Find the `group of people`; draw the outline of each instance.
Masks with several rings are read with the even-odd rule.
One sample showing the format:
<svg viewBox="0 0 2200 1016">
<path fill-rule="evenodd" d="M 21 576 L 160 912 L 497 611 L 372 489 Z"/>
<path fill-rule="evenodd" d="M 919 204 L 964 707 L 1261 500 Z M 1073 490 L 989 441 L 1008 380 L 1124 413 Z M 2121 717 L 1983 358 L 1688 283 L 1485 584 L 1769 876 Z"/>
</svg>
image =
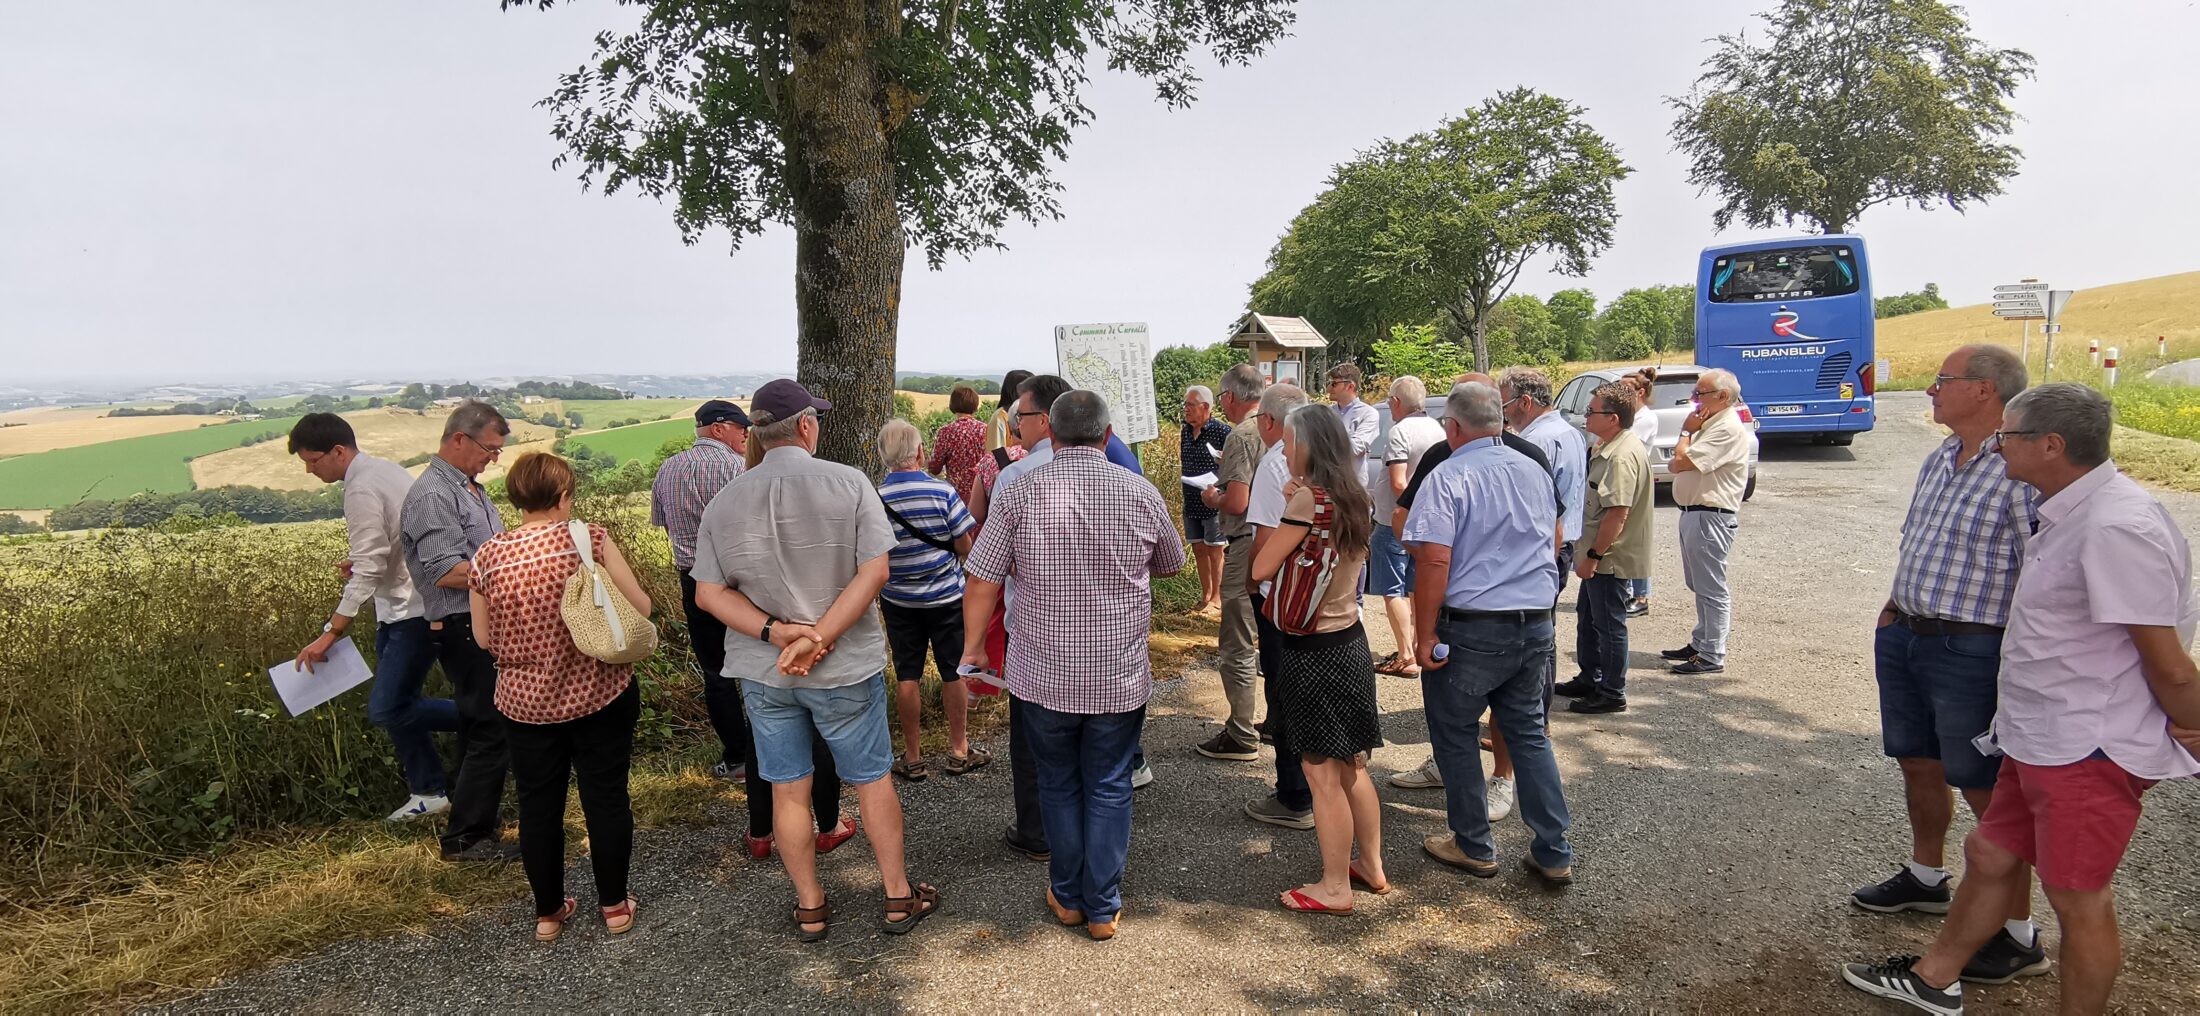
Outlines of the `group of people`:
<svg viewBox="0 0 2200 1016">
<path fill-rule="evenodd" d="M 1628 620 L 1645 612 L 1654 539 L 1649 371 L 1597 388 L 1580 431 L 1553 410 L 1550 379 L 1530 367 L 1461 377 L 1435 406 L 1420 378 L 1391 381 L 1385 434 L 1350 364 L 1331 371 L 1326 405 L 1243 364 L 1184 394 L 1182 537 L 1097 396 L 1053 375 L 1011 374 L 988 423 L 972 389 L 958 389 L 929 456 L 917 429 L 897 419 L 876 434 L 884 480 L 813 455 L 832 405 L 786 379 L 759 389 L 748 409 L 715 399 L 698 409 L 696 445 L 664 462 L 652 491 L 652 520 L 670 534 L 689 633 L 724 752 L 715 774 L 749 782 L 751 854 L 779 854 L 795 886 L 794 931 L 804 941 L 827 936 L 831 914 L 816 860 L 859 831 L 838 801 L 852 783 L 885 888 L 880 927 L 905 933 L 942 905 L 938 889 L 907 876 L 896 777 L 925 780 L 919 683 L 929 661 L 941 680 L 950 776 L 992 761 L 968 733 L 969 676 L 997 677 L 1009 695 L 1014 814 L 1004 841 L 1050 867 L 1044 902 L 1060 921 L 1107 940 L 1119 929 L 1134 788 L 1152 780 L 1143 758 L 1152 580 L 1197 562 L 1204 611 L 1216 617 L 1226 715 L 1200 755 L 1247 762 L 1274 744 L 1275 792 L 1245 806 L 1253 820 L 1317 833 L 1320 874 L 1277 897 L 1291 911 L 1349 914 L 1355 892 L 1389 892 L 1370 753 L 1382 744 L 1377 673 L 1420 679 L 1433 757 L 1391 784 L 1446 789 L 1447 829 L 1423 840 L 1428 856 L 1481 878 L 1500 871 L 1490 825 L 1517 807 L 1534 835 L 1523 866 L 1553 886 L 1574 879 L 1569 816 L 1548 732 L 1554 693 L 1585 714 L 1627 709 Z M 2199 773 L 2200 684 L 2187 651 L 2195 614 L 2185 541 L 2165 512 L 2108 460 L 2109 404 L 2081 385 L 2025 386 L 2023 365 L 1997 346 L 1953 353 L 1931 390 L 1937 419 L 1954 432 L 1921 469 L 1876 646 L 1886 751 L 1903 770 L 1914 850 L 1892 879 L 1855 892 L 1858 907 L 1951 914 L 1930 955 L 1842 968 L 1851 984 L 1937 1012 L 1960 1012 L 1961 979 L 1994 983 L 2047 969 L 2028 905 L 2033 865 L 2062 921 L 2065 1000 L 2088 1012 L 2105 999 L 2120 959 L 2108 886 L 2151 781 Z M 476 477 L 500 453 L 509 428 L 492 407 L 470 402 L 454 412 L 422 477 L 361 453 L 341 417 L 302 418 L 290 446 L 316 477 L 343 482 L 351 544 L 344 597 L 300 665 L 318 662 L 370 598 L 379 622 L 372 718 L 389 731 L 414 794 L 392 819 L 450 813 L 442 846 L 451 860 L 508 859 L 497 809 L 507 768 L 518 784 L 520 846 L 546 941 L 576 910 L 563 891 L 563 810 L 568 777 L 577 775 L 604 920 L 615 933 L 633 925 L 625 780 L 639 703 L 630 667 L 580 655 L 557 614 L 566 580 L 589 559 L 643 612 L 650 604 L 614 542 L 592 524 L 585 558 L 569 532 L 573 475 L 553 454 L 523 455 L 504 480 L 522 524 L 508 533 Z M 1679 675 L 1721 672 L 1732 610 L 1726 571 L 1746 482 L 1748 435 L 1733 374 L 1704 372 L 1670 457 L 1681 564 L 1698 613 L 1689 645 L 1662 653 Z M 1960 889 L 1942 866 L 1953 787 L 1981 814 Z M 1575 677 L 1558 684 L 1554 612 L 1570 576 L 1579 579 Z M 1376 659 L 1361 619 L 1363 595 L 1376 596 L 1400 650 Z M 442 662 L 456 701 L 420 697 L 429 662 Z M 440 729 L 458 734 L 458 770 L 446 776 L 431 738 Z M 891 661 L 903 746 L 894 752 L 885 687 Z"/>
</svg>

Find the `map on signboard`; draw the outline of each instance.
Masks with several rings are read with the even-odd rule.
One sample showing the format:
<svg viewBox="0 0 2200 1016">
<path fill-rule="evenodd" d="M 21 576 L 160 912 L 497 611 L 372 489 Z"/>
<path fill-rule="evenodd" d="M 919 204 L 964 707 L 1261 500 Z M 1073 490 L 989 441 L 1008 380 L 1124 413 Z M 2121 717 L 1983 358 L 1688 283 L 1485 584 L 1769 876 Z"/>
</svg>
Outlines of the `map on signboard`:
<svg viewBox="0 0 2200 1016">
<path fill-rule="evenodd" d="M 1107 404 L 1116 436 L 1130 445 L 1159 437 L 1159 423 L 1153 390 L 1151 343 L 1146 323 L 1139 322 L 1057 326 L 1055 333 L 1059 371 L 1074 387 L 1099 393 Z"/>
</svg>

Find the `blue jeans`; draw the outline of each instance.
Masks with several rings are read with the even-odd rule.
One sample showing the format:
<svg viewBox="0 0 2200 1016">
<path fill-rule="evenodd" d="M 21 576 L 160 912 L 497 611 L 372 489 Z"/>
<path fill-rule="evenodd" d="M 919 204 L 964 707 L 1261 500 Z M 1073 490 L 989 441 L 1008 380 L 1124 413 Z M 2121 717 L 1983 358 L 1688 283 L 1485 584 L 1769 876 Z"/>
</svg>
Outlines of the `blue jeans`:
<svg viewBox="0 0 2200 1016">
<path fill-rule="evenodd" d="M 741 686 L 761 776 L 771 784 L 790 783 L 812 776 L 814 769 L 814 742 L 821 736 L 844 783 L 860 786 L 886 777 L 892 765 L 891 739 L 886 718 L 884 671 L 861 682 L 835 688 L 782 688 L 743 678 Z"/>
<path fill-rule="evenodd" d="M 1551 618 L 1547 615 L 1531 620 L 1441 620 L 1437 633 L 1451 648 L 1447 664 L 1422 671 L 1424 702 L 1434 757 L 1445 782 L 1449 828 L 1467 857 L 1492 861 L 1496 855 L 1485 800 L 1486 789 L 1479 748 L 1479 718 L 1486 707 L 1506 740 L 1516 771 L 1519 811 L 1535 837 L 1530 851 L 1537 863 L 1549 869 L 1572 865 L 1572 849 L 1565 836 L 1570 822 L 1552 749 L 1545 731 L 1546 692 L 1555 645 Z"/>
<path fill-rule="evenodd" d="M 1577 658 L 1581 673 L 1602 697 L 1624 700 L 1628 665 L 1629 637 L 1626 612 L 1628 580 L 1604 574 L 1596 574 L 1583 582 L 1577 601 Z"/>
<path fill-rule="evenodd" d="M 1026 701 L 1023 720 L 1030 734 L 1038 778 L 1040 812 L 1051 850 L 1050 881 L 1056 901 L 1104 923 L 1121 910 L 1120 888 L 1130 842 L 1132 811 L 1131 771 L 1146 708 L 1111 714 L 1081 714 L 1060 712 Z"/>
<path fill-rule="evenodd" d="M 376 665 L 367 709 L 370 722 L 386 730 L 412 794 L 439 795 L 447 792 L 446 772 L 432 735 L 435 731 L 456 731 L 459 717 L 453 700 L 420 696 L 424 680 L 436 659 L 436 647 L 425 617 L 378 624 L 375 636 Z"/>
<path fill-rule="evenodd" d="M 1632 599 L 1647 599 L 1651 592 L 1651 578 L 1645 577 L 1637 579 L 1626 580 L 1628 593 Z"/>
</svg>

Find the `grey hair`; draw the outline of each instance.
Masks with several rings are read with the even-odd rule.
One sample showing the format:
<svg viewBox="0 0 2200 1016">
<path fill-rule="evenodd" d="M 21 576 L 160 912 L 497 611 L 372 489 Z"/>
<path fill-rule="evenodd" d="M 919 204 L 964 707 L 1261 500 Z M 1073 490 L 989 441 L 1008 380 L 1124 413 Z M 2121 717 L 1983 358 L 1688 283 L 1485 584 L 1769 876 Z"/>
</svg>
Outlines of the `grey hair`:
<svg viewBox="0 0 2200 1016">
<path fill-rule="evenodd" d="M 1212 391 L 1205 386 L 1199 385 L 1191 385 L 1185 391 L 1186 397 L 1210 406 L 1214 406 L 1215 400 Z"/>
<path fill-rule="evenodd" d="M 1264 382 L 1257 367 L 1249 363 L 1235 365 L 1222 374 L 1219 385 L 1224 393 L 1234 396 L 1242 403 L 1250 403 L 1260 398 Z"/>
<path fill-rule="evenodd" d="M 1710 382 L 1714 389 L 1726 393 L 1730 402 L 1739 403 L 1742 397 L 1741 385 L 1739 379 L 1732 371 L 1720 368 L 1714 368 L 1701 374 L 1701 380 Z"/>
<path fill-rule="evenodd" d="M 1499 386 L 1510 389 L 1515 397 L 1524 397 L 1539 406 L 1548 406 L 1553 403 L 1552 385 L 1548 375 L 1532 367 L 1516 366 L 1504 369 L 1498 377 Z"/>
<path fill-rule="evenodd" d="M 461 433 L 476 439 L 492 429 L 500 435 L 510 435 L 510 427 L 505 417 L 496 409 L 484 401 L 468 399 L 454 409 L 447 419 L 443 434 L 444 440 Z"/>
<path fill-rule="evenodd" d="M 1072 390 L 1058 397 L 1051 406 L 1049 418 L 1053 443 L 1058 446 L 1085 447 L 1100 445 L 1104 440 L 1110 421 L 1108 408 L 1100 394 L 1087 390 Z"/>
<path fill-rule="evenodd" d="M 1416 376 L 1406 375 L 1393 380 L 1389 389 L 1389 396 L 1403 407 L 1408 415 L 1424 410 L 1427 394 L 1426 384 Z"/>
<path fill-rule="evenodd" d="M 1280 425 L 1286 421 L 1292 412 L 1310 402 L 1305 391 L 1296 385 L 1288 383 L 1280 383 L 1267 388 L 1262 394 L 1260 400 L 1260 411 L 1262 416 L 1273 420 Z"/>
<path fill-rule="evenodd" d="M 755 412 L 752 417 L 751 445 L 767 448 L 789 445 L 797 441 L 799 425 L 804 418 L 816 418 L 818 411 L 813 407 L 805 407 L 794 415 L 781 419 L 774 419 L 769 412 Z"/>
<path fill-rule="evenodd" d="M 1964 362 L 1964 373 L 1992 382 L 1999 402 L 2006 406 L 2028 386 L 2028 372 L 2025 364 L 2017 355 L 2006 347 L 1992 344 L 1980 344 L 1965 347 L 1969 354 Z"/>
<path fill-rule="evenodd" d="M 878 449 L 881 461 L 890 470 L 921 459 L 923 452 L 923 444 L 921 435 L 915 426 L 904 419 L 894 418 L 888 420 L 882 427 L 878 436 Z"/>
<path fill-rule="evenodd" d="M 1479 382 L 1462 382 L 1453 387 L 1446 400 L 1445 417 L 1469 432 L 1498 432 L 1503 426 L 1500 395 L 1496 388 Z"/>
<path fill-rule="evenodd" d="M 2111 402 L 2102 394 L 2084 385 L 2070 382 L 2059 382 L 2026 389 L 2008 403 L 2007 412 L 2017 417 L 2019 426 L 2004 428 L 2030 430 L 2035 441 L 2049 433 L 2061 436 L 2065 444 L 2064 457 L 2073 465 L 2090 469 L 2109 459 L 2114 414 Z"/>
</svg>

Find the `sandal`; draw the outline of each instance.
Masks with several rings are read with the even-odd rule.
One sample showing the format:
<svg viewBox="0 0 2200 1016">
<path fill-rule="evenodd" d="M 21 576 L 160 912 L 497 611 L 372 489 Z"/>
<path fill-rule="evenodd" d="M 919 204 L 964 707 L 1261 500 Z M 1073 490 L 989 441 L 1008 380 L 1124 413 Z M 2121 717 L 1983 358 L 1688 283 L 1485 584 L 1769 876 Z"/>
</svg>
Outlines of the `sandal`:
<svg viewBox="0 0 2200 1016">
<path fill-rule="evenodd" d="M 1402 653 L 1394 651 L 1380 661 L 1375 664 L 1373 668 L 1376 673 L 1388 675 L 1399 675 L 1406 661 Z"/>
<path fill-rule="evenodd" d="M 1341 916 L 1349 916 L 1354 912 L 1351 906 L 1339 908 L 1328 906 L 1296 889 L 1286 891 L 1278 900 L 1285 909 L 1300 913 L 1327 914 Z"/>
<path fill-rule="evenodd" d="M 805 943 L 813 943 L 823 941 L 828 937 L 832 910 L 829 897 L 817 907 L 803 907 L 798 904 L 794 912 L 798 940 Z M 803 928 L 803 924 L 817 924 L 821 926 L 814 931 Z"/>
<path fill-rule="evenodd" d="M 561 935 L 565 925 L 577 911 L 577 900 L 568 897 L 556 914 L 546 916 L 538 915 L 534 939 L 539 943 L 550 943 L 556 941 Z"/>
<path fill-rule="evenodd" d="M 985 748 L 972 744 L 965 755 L 949 755 L 943 769 L 949 774 L 957 776 L 965 775 L 992 762 L 992 756 Z"/>
<path fill-rule="evenodd" d="M 929 776 L 929 764 L 921 758 L 913 762 L 902 760 L 896 760 L 892 766 L 892 773 L 911 782 L 921 782 Z"/>
<path fill-rule="evenodd" d="M 911 888 L 911 894 L 906 897 L 889 897 L 885 900 L 884 913 L 880 920 L 880 927 L 885 933 L 899 935 L 908 933 L 923 919 L 938 909 L 941 904 L 941 898 L 937 889 L 925 883 L 914 883 Z M 905 915 L 901 920 L 893 920 L 895 914 Z"/>
<path fill-rule="evenodd" d="M 637 906 L 637 900 L 630 894 L 620 904 L 602 908 L 608 934 L 621 935 L 633 929 Z"/>
<path fill-rule="evenodd" d="M 1393 891 L 1393 886 L 1387 883 L 1378 886 L 1362 874 L 1357 865 L 1348 865 L 1348 878 L 1351 884 L 1376 895 L 1386 895 Z"/>
</svg>

